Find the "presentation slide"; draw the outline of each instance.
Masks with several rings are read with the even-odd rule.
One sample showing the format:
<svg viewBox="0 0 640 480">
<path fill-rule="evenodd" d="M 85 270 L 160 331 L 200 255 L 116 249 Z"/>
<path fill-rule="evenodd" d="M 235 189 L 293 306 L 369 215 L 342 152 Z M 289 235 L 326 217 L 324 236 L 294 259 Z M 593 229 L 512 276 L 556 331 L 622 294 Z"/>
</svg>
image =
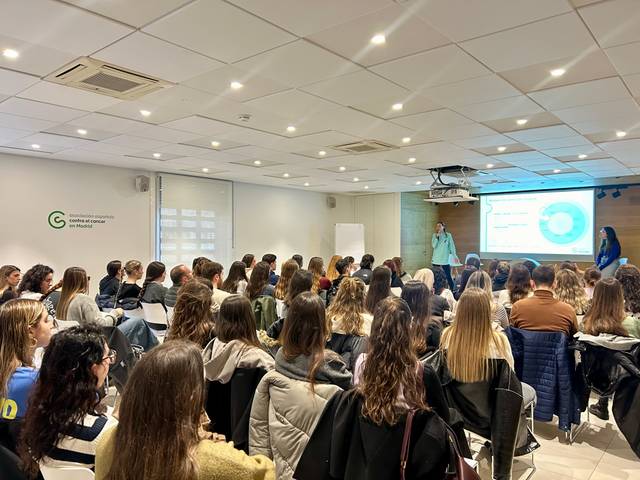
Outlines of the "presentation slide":
<svg viewBox="0 0 640 480">
<path fill-rule="evenodd" d="M 594 190 L 575 190 L 486 195 L 481 196 L 481 212 L 480 245 L 481 255 L 486 257 L 513 258 L 530 255 L 540 260 L 553 260 L 562 259 L 583 260 L 593 258 L 594 242 Z"/>
</svg>

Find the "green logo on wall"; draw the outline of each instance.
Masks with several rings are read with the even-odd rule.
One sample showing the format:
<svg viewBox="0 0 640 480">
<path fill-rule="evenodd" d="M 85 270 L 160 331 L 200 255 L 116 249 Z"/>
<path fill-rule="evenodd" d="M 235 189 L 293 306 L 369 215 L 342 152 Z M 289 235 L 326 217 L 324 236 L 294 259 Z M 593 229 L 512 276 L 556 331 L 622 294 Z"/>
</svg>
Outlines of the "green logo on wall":
<svg viewBox="0 0 640 480">
<path fill-rule="evenodd" d="M 55 229 L 60 229 L 66 227 L 66 222 L 64 218 L 65 217 L 65 213 L 61 211 L 52 211 L 48 217 L 48 222 L 49 226 Z"/>
</svg>

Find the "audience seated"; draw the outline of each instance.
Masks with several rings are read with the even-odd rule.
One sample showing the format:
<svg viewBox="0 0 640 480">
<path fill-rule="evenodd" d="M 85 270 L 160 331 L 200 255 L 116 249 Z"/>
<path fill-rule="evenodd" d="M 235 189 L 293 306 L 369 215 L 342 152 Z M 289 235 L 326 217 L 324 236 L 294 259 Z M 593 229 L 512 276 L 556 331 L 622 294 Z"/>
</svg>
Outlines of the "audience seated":
<svg viewBox="0 0 640 480">
<path fill-rule="evenodd" d="M 323 263 L 323 259 L 320 257 L 312 257 L 309 262 L 308 266 L 308 270 L 313 274 L 313 285 L 312 290 L 314 293 L 318 293 L 323 290 L 328 290 L 331 286 L 331 282 L 325 275 Z"/>
<path fill-rule="evenodd" d="M 330 305 L 336 295 L 338 290 L 341 283 L 344 279 L 349 278 L 349 265 L 348 260 L 344 259 L 339 259 L 335 265 L 335 269 L 338 275 L 332 282 L 330 287 L 327 292 L 326 297 L 326 301 L 327 305 Z"/>
<path fill-rule="evenodd" d="M 447 302 L 441 297 L 432 294 L 430 289 L 423 283 L 417 280 L 413 280 L 406 283 L 402 290 L 401 298 L 406 301 L 411 311 L 413 320 L 413 338 L 412 347 L 417 357 L 422 358 L 438 349 L 440 342 L 440 338 L 443 327 L 443 317 L 433 314 L 433 304 L 436 303 L 435 298 L 438 298 L 448 306 Z"/>
<path fill-rule="evenodd" d="M 300 294 L 293 299 L 280 337 L 282 345 L 275 358 L 275 370 L 269 372 L 262 378 L 255 395 L 251 412 L 249 436 L 249 453 L 262 454 L 274 460 L 276 467 L 276 475 L 279 480 L 291 480 L 299 459 L 327 401 L 338 391 L 350 388 L 352 376 L 338 355 L 324 348 L 329 334 L 323 301 L 311 291 Z"/>
<path fill-rule="evenodd" d="M 246 289 L 248 283 L 247 270 L 244 262 L 240 261 L 234 261 L 229 270 L 227 277 L 220 288 L 227 293 L 243 295 Z"/>
<path fill-rule="evenodd" d="M 247 287 L 244 294 L 252 301 L 261 296 L 274 296 L 275 287 L 269 283 L 269 276 L 271 272 L 269 264 L 262 261 L 255 265 L 250 277 Z"/>
<path fill-rule="evenodd" d="M 487 268 L 487 272 L 492 280 L 492 282 L 497 273 L 498 264 L 500 263 L 500 259 L 492 259 L 489 263 Z"/>
<path fill-rule="evenodd" d="M 518 263 L 511 266 L 506 285 L 506 289 L 499 292 L 497 301 L 506 308 L 511 308 L 512 305 L 519 300 L 533 295 L 531 284 L 531 278 L 529 269 L 523 263 Z"/>
<path fill-rule="evenodd" d="M 209 258 L 205 257 L 196 257 L 192 262 L 192 275 L 197 278 L 202 276 L 201 271 L 201 267 L 206 263 L 211 261 Z"/>
<path fill-rule="evenodd" d="M 583 274 L 583 282 L 585 291 L 588 299 L 590 300 L 593 296 L 593 291 L 596 283 L 601 279 L 602 275 L 600 271 L 597 267 L 593 266 L 586 269 Z"/>
<path fill-rule="evenodd" d="M 369 254 L 365 254 L 362 258 L 359 265 L 360 269 L 354 272 L 352 276 L 359 278 L 366 284 L 364 285 L 369 285 L 371 279 L 372 273 L 372 267 L 375 261 L 373 255 Z"/>
<path fill-rule="evenodd" d="M 393 260 L 388 259 L 383 262 L 384 266 L 388 268 L 391 272 L 391 288 L 403 288 L 403 283 L 400 279 L 398 275 L 396 264 Z"/>
<path fill-rule="evenodd" d="M 342 260 L 343 257 L 339 255 L 333 255 L 330 260 L 325 275 L 328 280 L 332 282 L 340 276 L 340 273 L 336 270 L 336 265 L 338 261 Z"/>
<path fill-rule="evenodd" d="M 347 256 L 343 259 L 347 262 L 348 266 L 346 273 L 347 276 L 351 276 L 353 272 L 355 272 L 356 269 L 355 264 L 355 258 L 352 256 Z"/>
<path fill-rule="evenodd" d="M 455 313 L 457 302 L 452 291 L 449 288 L 449 284 L 445 273 L 443 269 L 439 267 L 434 267 L 432 271 L 434 276 L 434 282 L 433 284 L 434 294 L 442 297 L 448 302 L 450 311 Z"/>
<path fill-rule="evenodd" d="M 574 309 L 577 316 L 582 316 L 589 310 L 590 302 L 585 290 L 581 283 L 580 278 L 572 269 L 560 269 L 556 274 L 556 283 L 554 291 L 556 298 L 561 301 L 570 305 Z"/>
<path fill-rule="evenodd" d="M 385 298 L 391 295 L 391 270 L 385 266 L 379 266 L 374 269 L 372 275 L 370 283 L 365 300 L 365 308 L 368 313 L 373 314 L 378 303 Z"/>
<path fill-rule="evenodd" d="M 411 444 L 405 468 L 405 477 L 415 479 L 444 479 L 449 459 L 449 439 L 443 419 L 449 415 L 438 379 L 431 368 L 421 366 L 412 348 L 413 336 L 413 324 L 411 312 L 405 301 L 393 296 L 380 302 L 374 316 L 369 352 L 361 363 L 360 374 L 356 389 L 334 395 L 328 403 L 312 435 L 296 470 L 296 478 L 313 480 L 335 478 L 390 479 L 399 477 L 403 439 L 408 415 L 414 415 L 411 428 Z"/>
<path fill-rule="evenodd" d="M 273 286 L 277 284 L 279 277 L 275 272 L 276 270 L 276 260 L 277 258 L 275 254 L 268 253 L 262 256 L 262 261 L 268 264 L 270 269 L 269 276 L 269 284 Z"/>
<path fill-rule="evenodd" d="M 25 418 L 21 440 L 21 454 L 24 464 L 32 471 L 36 472 L 41 462 L 49 466 L 80 466 L 94 468 L 96 447 L 101 435 L 117 421 L 111 416 L 111 412 L 100 404 L 101 393 L 111 364 L 115 361 L 116 352 L 109 349 L 106 339 L 97 325 L 88 325 L 69 328 L 53 336 L 46 350 Z M 132 444 L 123 444 L 131 448 Z"/>
<path fill-rule="evenodd" d="M 501 261 L 497 264 L 495 273 L 493 278 L 489 272 L 489 276 L 492 282 L 492 292 L 498 292 L 506 289 L 506 284 L 509 276 L 510 270 L 510 264 L 505 261 Z"/>
<path fill-rule="evenodd" d="M 204 480 L 266 479 L 275 480 L 273 465 L 269 460 L 261 456 L 250 457 L 243 452 L 235 449 L 231 443 L 210 440 L 211 435 L 200 429 L 203 407 L 204 391 L 203 362 L 199 348 L 191 343 L 177 340 L 162 344 L 143 357 L 136 366 L 124 392 L 120 408 L 118 425 L 108 430 L 98 445 L 96 461 L 96 480 L 137 479 L 177 479 L 196 478 Z"/>
<path fill-rule="evenodd" d="M 124 314 L 121 308 L 112 309 L 109 313 L 101 312 L 98 308 L 97 303 L 87 294 L 89 290 L 89 282 L 85 269 L 78 267 L 70 267 L 65 270 L 62 282 L 62 290 L 56 313 L 56 318 L 60 320 L 77 322 L 81 325 L 86 325 L 94 322 L 100 325 L 109 326 L 115 326 L 118 320 Z"/>
<path fill-rule="evenodd" d="M 509 342 L 505 335 L 492 327 L 491 299 L 485 290 L 469 287 L 459 299 L 455 322 L 443 331 L 439 352 L 427 359 L 427 363 L 435 369 L 441 381 L 449 406 L 456 409 L 464 418 L 465 428 L 491 440 L 493 463 L 493 479 L 510 479 L 512 456 L 525 454 L 539 446 L 527 428 L 527 421 L 524 408 L 534 401 L 535 393 L 532 388 L 520 383 L 513 369 L 513 359 Z"/>
<path fill-rule="evenodd" d="M 211 290 L 204 284 L 196 280 L 190 280 L 185 285 L 180 288 L 172 319 L 167 335 L 167 340 L 179 339 L 191 341 L 203 348 L 211 341 L 214 336 L 214 326 L 211 309 L 212 305 L 212 299 Z"/>
<path fill-rule="evenodd" d="M 294 273 L 300 268 L 298 264 L 295 260 L 291 259 L 284 262 L 284 263 L 281 269 L 281 273 L 278 282 L 275 287 L 274 293 L 274 297 L 281 302 L 285 300 L 290 281 Z"/>
<path fill-rule="evenodd" d="M 19 426 L 17 422 L 21 421 L 26 413 L 29 394 L 32 390 L 37 378 L 38 372 L 34 367 L 34 353 L 37 348 L 47 346 L 50 340 L 52 332 L 52 322 L 43 304 L 35 300 L 23 299 L 14 299 L 5 303 L 0 309 L 0 445 L 5 447 L 15 452 Z"/>
<path fill-rule="evenodd" d="M 125 310 L 131 310 L 138 307 L 138 300 L 140 296 L 141 287 L 136 282 L 143 278 L 144 270 L 141 262 L 137 260 L 130 260 L 125 263 L 124 270 L 127 276 L 127 277 L 120 288 L 120 291 L 117 296 L 117 305 L 122 307 Z"/>
<path fill-rule="evenodd" d="M 113 260 L 108 263 L 106 269 L 108 274 L 99 281 L 99 295 L 104 295 L 110 297 L 115 297 L 118 292 L 122 278 L 122 262 L 119 260 Z"/>
<path fill-rule="evenodd" d="M 620 266 L 615 273 L 615 277 L 620 283 L 623 289 L 624 301 L 624 306 L 626 317 L 623 322 L 623 326 L 632 337 L 640 338 L 640 269 L 634 265 L 628 264 Z"/>
<path fill-rule="evenodd" d="M 172 282 L 172 286 L 167 291 L 165 295 L 165 307 L 173 307 L 175 306 L 179 289 L 192 278 L 192 272 L 185 264 L 181 264 L 172 268 L 170 272 L 170 278 Z"/>
<path fill-rule="evenodd" d="M 221 288 L 224 282 L 223 276 L 224 268 L 220 263 L 212 261 L 206 261 L 201 264 L 200 268 L 201 278 L 211 281 L 213 308 L 216 313 L 221 305 L 221 303 L 232 294 L 222 289 Z"/>
<path fill-rule="evenodd" d="M 37 264 L 32 267 L 23 275 L 17 291 L 18 297 L 23 298 L 43 301 L 45 307 L 50 315 L 55 317 L 55 309 L 53 303 L 50 299 L 42 299 L 50 291 L 53 284 L 53 269 L 45 265 Z"/>
<path fill-rule="evenodd" d="M 491 280 L 489 276 L 486 272 L 480 270 L 473 273 L 469 278 L 467 284 L 467 288 L 476 288 L 485 292 L 490 299 L 491 305 L 492 319 L 495 329 L 504 328 L 502 329 L 509 327 L 509 319 L 505 308 L 495 300 L 492 291 Z"/>
<path fill-rule="evenodd" d="M 469 278 L 472 274 L 480 269 L 481 265 L 479 255 L 472 253 L 466 255 L 465 264 L 462 272 L 460 275 L 460 281 L 458 289 L 454 294 L 456 301 L 461 295 L 464 291 Z"/>
<path fill-rule="evenodd" d="M 303 267 L 303 259 L 302 255 L 298 254 L 294 254 L 291 258 L 293 260 L 297 263 L 300 269 L 304 268 Z"/>
<path fill-rule="evenodd" d="M 327 310 L 326 315 L 331 327 L 331 336 L 327 343 L 326 347 L 340 355 L 349 370 L 353 371 L 358 356 L 367 349 L 367 336 L 370 332 L 372 316 L 366 313 L 364 308 L 365 292 L 364 282 L 357 278 L 346 277 L 340 284 L 336 296 Z"/>
<path fill-rule="evenodd" d="M 17 289 L 21 278 L 21 271 L 17 266 L 11 265 L 3 265 L 0 269 L 0 306 L 7 301 L 18 297 Z"/>
<path fill-rule="evenodd" d="M 392 258 L 392 261 L 395 263 L 397 275 L 399 279 L 403 284 L 413 279 L 404 269 L 402 257 L 397 256 Z"/>
<path fill-rule="evenodd" d="M 510 317 L 511 325 L 517 328 L 526 330 L 556 332 L 562 332 L 570 336 L 577 332 L 578 328 L 576 313 L 571 306 L 555 298 L 553 291 L 555 284 L 555 276 L 554 267 L 547 265 L 542 265 L 534 269 L 531 280 L 534 292 L 532 297 L 524 298 L 513 304 Z"/>
<path fill-rule="evenodd" d="M 143 285 L 139 294 L 139 301 L 145 303 L 159 303 L 164 305 L 165 297 L 168 289 L 163 285 L 166 275 L 166 267 L 162 262 L 154 261 L 147 266 L 146 275 Z"/>
<path fill-rule="evenodd" d="M 267 333 L 268 337 L 275 340 L 279 338 L 281 332 L 291 304 L 294 298 L 301 293 L 312 291 L 313 281 L 314 276 L 309 270 L 297 270 L 293 275 L 290 281 L 287 293 L 287 297 L 284 300 L 280 318 L 272 324 Z M 275 346 L 271 344 L 270 346 Z"/>
</svg>

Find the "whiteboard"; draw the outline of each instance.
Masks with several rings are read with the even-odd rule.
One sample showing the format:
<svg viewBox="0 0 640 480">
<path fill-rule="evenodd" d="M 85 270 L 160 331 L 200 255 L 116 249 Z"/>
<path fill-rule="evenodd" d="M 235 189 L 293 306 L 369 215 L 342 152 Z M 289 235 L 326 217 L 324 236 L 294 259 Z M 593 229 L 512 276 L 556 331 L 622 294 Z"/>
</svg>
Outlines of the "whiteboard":
<svg viewBox="0 0 640 480">
<path fill-rule="evenodd" d="M 335 253 L 343 257 L 348 256 L 353 256 L 357 264 L 360 260 L 365 253 L 365 232 L 363 224 L 347 223 L 337 223 L 335 226 Z"/>
</svg>

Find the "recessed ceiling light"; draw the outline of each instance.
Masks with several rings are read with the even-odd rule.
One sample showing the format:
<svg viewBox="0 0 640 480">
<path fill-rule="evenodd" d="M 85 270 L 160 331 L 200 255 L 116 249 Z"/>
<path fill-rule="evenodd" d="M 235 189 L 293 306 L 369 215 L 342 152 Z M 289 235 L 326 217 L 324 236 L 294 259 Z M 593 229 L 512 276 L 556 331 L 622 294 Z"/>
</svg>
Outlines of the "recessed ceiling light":
<svg viewBox="0 0 640 480">
<path fill-rule="evenodd" d="M 419 180 L 414 183 L 417 185 L 421 185 L 422 183 L 423 182 Z"/>
<path fill-rule="evenodd" d="M 161 157 L 161 153 L 153 153 L 153 157 L 155 158 L 159 158 Z"/>
<path fill-rule="evenodd" d="M 212 141 L 210 142 L 212 147 L 216 148 L 220 146 L 220 142 L 218 141 Z"/>
<path fill-rule="evenodd" d="M 617 131 L 616 134 L 617 137 L 620 138 L 625 137 L 627 134 L 627 132 L 623 131 Z"/>
<path fill-rule="evenodd" d="M 260 165 L 263 163 L 259 160 L 255 160 L 253 161 L 254 165 Z"/>
<path fill-rule="evenodd" d="M 369 42 L 375 45 L 380 45 L 386 43 L 386 38 L 384 34 L 381 33 L 374 35 Z"/>
<path fill-rule="evenodd" d="M 559 77 L 563 76 L 566 72 L 566 69 L 562 68 L 558 68 L 550 71 L 550 74 L 554 77 Z"/>
<path fill-rule="evenodd" d="M 77 129 L 77 133 L 81 135 L 86 135 L 88 133 L 86 129 Z"/>
<path fill-rule="evenodd" d="M 32 144 L 31 147 L 33 149 L 39 149 L 41 148 L 39 144 Z"/>
<path fill-rule="evenodd" d="M 410 157 L 408 160 L 409 163 L 414 163 L 416 162 L 416 158 L 414 157 Z"/>
<path fill-rule="evenodd" d="M 494 164 L 490 163 L 488 163 L 487 165 L 486 163 L 486 168 L 490 169 L 494 167 Z"/>
<path fill-rule="evenodd" d="M 561 169 L 554 169 L 553 172 L 554 173 L 556 174 L 561 172 Z"/>
<path fill-rule="evenodd" d="M 500 146 L 498 147 L 497 148 L 498 152 L 502 152 L 506 151 L 507 147 L 505 146 Z"/>
<path fill-rule="evenodd" d="M 283 176 L 285 178 L 289 178 L 290 174 L 288 173 L 284 173 Z"/>
<path fill-rule="evenodd" d="M 140 110 L 139 112 L 142 116 L 147 117 L 151 115 L 151 111 L 145 110 Z"/>
<path fill-rule="evenodd" d="M 403 104 L 401 103 L 396 103 L 392 105 L 392 110 L 397 111 L 401 111 L 403 108 Z"/>
<path fill-rule="evenodd" d="M 208 173 L 209 171 L 209 169 L 207 168 L 202 168 L 202 172 L 204 173 Z"/>
<path fill-rule="evenodd" d="M 354 177 L 353 180 L 354 182 L 358 182 L 359 180 L 359 178 L 358 177 Z"/>
<path fill-rule="evenodd" d="M 19 57 L 19 52 L 15 50 L 7 48 L 3 50 L 3 56 L 9 59 L 15 59 Z"/>
<path fill-rule="evenodd" d="M 292 125 L 291 125 L 289 126 L 288 126 L 286 130 L 291 133 L 296 131 L 296 127 Z"/>
<path fill-rule="evenodd" d="M 406 137 L 402 138 L 402 143 L 405 143 L 406 144 L 411 142 L 411 138 L 409 137 Z"/>
<path fill-rule="evenodd" d="M 370 188 L 369 187 L 368 185 L 367 185 L 366 185 L 363 187 L 365 190 Z"/>
<path fill-rule="evenodd" d="M 320 156 L 324 156 L 326 155 L 326 151 L 321 150 L 321 151 L 318 152 L 319 157 Z"/>
<path fill-rule="evenodd" d="M 582 154 L 578 155 L 579 160 L 580 159 L 583 159 L 587 158 L 588 155 L 585 154 Z"/>
<path fill-rule="evenodd" d="M 346 171 L 346 167 L 344 166 L 340 166 L 339 169 L 341 171 Z"/>
<path fill-rule="evenodd" d="M 517 125 L 521 125 L 520 126 L 524 125 L 529 121 L 526 119 L 519 119 L 516 121 Z"/>
<path fill-rule="evenodd" d="M 305 182 L 304 185 L 306 187 L 310 186 L 309 182 Z"/>
<path fill-rule="evenodd" d="M 238 90 L 242 88 L 243 88 L 243 84 L 237 81 L 233 81 L 230 83 L 230 87 L 234 90 Z"/>
</svg>

